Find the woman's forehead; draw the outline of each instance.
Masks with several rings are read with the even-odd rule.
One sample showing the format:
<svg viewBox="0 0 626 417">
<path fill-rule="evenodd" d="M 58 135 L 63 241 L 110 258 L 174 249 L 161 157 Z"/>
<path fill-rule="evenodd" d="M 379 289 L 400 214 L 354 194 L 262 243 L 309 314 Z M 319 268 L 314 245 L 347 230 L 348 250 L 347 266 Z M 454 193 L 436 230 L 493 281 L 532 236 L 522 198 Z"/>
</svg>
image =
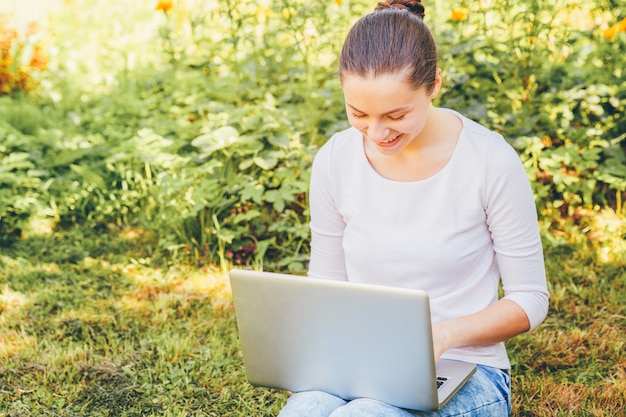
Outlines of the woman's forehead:
<svg viewBox="0 0 626 417">
<path fill-rule="evenodd" d="M 342 86 L 346 103 L 350 107 L 355 110 L 367 113 L 378 113 L 385 114 L 405 110 L 414 106 L 423 100 L 429 101 L 426 93 L 425 88 L 414 90 L 412 86 L 402 74 L 385 74 L 380 76 L 363 78 L 365 77 L 350 74 L 344 76 L 342 80 Z"/>
</svg>

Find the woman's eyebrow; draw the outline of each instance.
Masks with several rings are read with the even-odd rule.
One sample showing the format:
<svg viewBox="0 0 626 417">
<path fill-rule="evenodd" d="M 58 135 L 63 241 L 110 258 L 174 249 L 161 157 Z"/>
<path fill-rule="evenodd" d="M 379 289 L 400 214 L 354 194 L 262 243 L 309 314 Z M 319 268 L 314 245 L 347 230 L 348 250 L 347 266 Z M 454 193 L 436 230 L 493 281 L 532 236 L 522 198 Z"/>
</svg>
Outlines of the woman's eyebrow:
<svg viewBox="0 0 626 417">
<path fill-rule="evenodd" d="M 385 113 L 386 114 L 391 114 L 399 112 L 406 111 L 410 109 L 410 106 L 403 106 L 391 110 Z M 356 112 L 365 114 L 366 113 L 362 111 L 352 105 L 348 103 L 346 105 Z"/>
</svg>

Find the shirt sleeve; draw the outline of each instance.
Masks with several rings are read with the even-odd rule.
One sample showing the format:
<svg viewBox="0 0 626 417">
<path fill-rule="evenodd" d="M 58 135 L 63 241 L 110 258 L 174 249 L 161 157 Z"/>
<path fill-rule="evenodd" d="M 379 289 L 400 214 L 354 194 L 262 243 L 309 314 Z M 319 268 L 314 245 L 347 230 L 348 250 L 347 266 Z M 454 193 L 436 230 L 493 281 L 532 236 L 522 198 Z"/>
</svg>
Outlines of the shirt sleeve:
<svg viewBox="0 0 626 417">
<path fill-rule="evenodd" d="M 543 253 L 533 194 L 526 174 L 517 153 L 499 135 L 488 156 L 485 198 L 486 202 L 487 224 L 491 234 L 504 290 L 504 298 L 515 302 L 525 311 L 530 323 L 530 330 L 536 328 L 547 316 L 549 294 L 547 288 Z"/>
<path fill-rule="evenodd" d="M 332 154 L 335 140 L 331 138 L 319 151 L 314 160 L 311 175 L 309 195 L 311 221 L 310 225 L 311 231 L 311 257 L 308 272 L 309 277 L 338 280 L 347 280 L 347 276 L 343 245 L 343 234 L 345 227 L 345 222 L 337 209 L 334 197 L 333 175 L 338 174 L 333 172 Z"/>
</svg>

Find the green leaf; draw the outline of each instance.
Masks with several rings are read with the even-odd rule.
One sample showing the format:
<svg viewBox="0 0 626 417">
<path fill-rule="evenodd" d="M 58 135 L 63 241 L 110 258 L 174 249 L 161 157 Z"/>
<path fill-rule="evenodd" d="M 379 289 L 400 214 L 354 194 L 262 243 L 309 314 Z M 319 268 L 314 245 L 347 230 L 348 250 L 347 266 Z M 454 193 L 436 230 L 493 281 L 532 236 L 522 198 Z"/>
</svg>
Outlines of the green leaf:
<svg viewBox="0 0 626 417">
<path fill-rule="evenodd" d="M 290 144 L 290 138 L 284 133 L 277 133 L 273 135 L 269 135 L 267 138 L 270 144 L 277 147 L 287 149 Z"/>
<path fill-rule="evenodd" d="M 193 146 L 199 149 L 203 158 L 209 156 L 215 151 L 229 147 L 239 139 L 239 133 L 233 126 L 223 126 L 208 134 L 205 134 L 197 137 L 191 142 Z"/>
<path fill-rule="evenodd" d="M 256 156 L 258 157 L 253 158 L 254 163 L 261 168 L 265 170 L 269 170 L 273 168 L 277 165 L 278 161 L 277 157 L 272 156 L 265 154 L 267 155 Z"/>
<path fill-rule="evenodd" d="M 242 201 L 252 201 L 258 203 L 262 202 L 262 198 L 264 191 L 264 187 L 260 184 L 249 183 L 244 186 L 240 194 Z"/>
<path fill-rule="evenodd" d="M 106 184 L 104 179 L 94 171 L 88 167 L 74 164 L 70 164 L 70 169 L 77 174 L 81 176 L 86 183 L 93 185 L 98 188 L 102 189 L 106 189 Z"/>
<path fill-rule="evenodd" d="M 246 222 L 261 215 L 261 211 L 254 209 L 250 209 L 252 210 L 249 210 L 244 213 L 240 213 L 236 215 L 233 217 L 232 222 L 236 224 L 242 222 Z"/>
</svg>

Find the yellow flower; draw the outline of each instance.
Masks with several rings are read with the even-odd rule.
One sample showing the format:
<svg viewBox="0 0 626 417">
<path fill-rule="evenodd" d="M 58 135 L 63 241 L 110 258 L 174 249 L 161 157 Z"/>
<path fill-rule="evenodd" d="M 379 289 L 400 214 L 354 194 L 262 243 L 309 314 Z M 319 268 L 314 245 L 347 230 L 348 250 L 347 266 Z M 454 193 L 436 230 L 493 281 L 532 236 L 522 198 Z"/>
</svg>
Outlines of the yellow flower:
<svg viewBox="0 0 626 417">
<path fill-rule="evenodd" d="M 159 0 L 156 6 L 155 5 L 155 10 L 160 11 L 167 12 L 173 8 L 173 1 L 171 0 Z"/>
<path fill-rule="evenodd" d="M 602 35 L 603 35 L 605 39 L 610 40 L 614 39 L 616 35 L 618 32 L 618 27 L 616 26 L 612 26 L 602 31 Z"/>
<path fill-rule="evenodd" d="M 468 19 L 469 13 L 469 9 L 465 7 L 457 7 L 452 10 L 451 14 L 450 19 L 454 21 L 464 21 Z"/>
<path fill-rule="evenodd" d="M 287 8 L 283 8 L 282 10 L 282 14 L 285 19 L 289 20 L 291 17 L 291 13 L 289 9 Z"/>
<path fill-rule="evenodd" d="M 341 5 L 343 0 L 334 0 L 334 1 L 337 5 Z"/>
<path fill-rule="evenodd" d="M 617 27 L 618 31 L 626 31 L 626 18 L 623 19 L 615 25 Z"/>
</svg>

